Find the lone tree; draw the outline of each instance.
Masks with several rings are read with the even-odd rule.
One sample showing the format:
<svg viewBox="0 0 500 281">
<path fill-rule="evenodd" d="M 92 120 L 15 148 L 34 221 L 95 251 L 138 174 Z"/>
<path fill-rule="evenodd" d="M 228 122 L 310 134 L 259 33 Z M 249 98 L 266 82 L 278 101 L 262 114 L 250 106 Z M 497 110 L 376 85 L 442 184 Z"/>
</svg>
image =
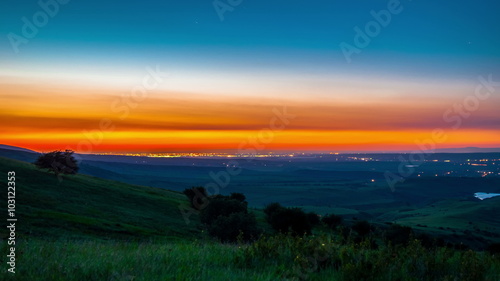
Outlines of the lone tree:
<svg viewBox="0 0 500 281">
<path fill-rule="evenodd" d="M 77 161 L 73 155 L 75 151 L 69 150 L 61 151 L 57 150 L 51 152 L 42 154 L 36 161 L 34 164 L 41 169 L 46 169 L 50 172 L 54 172 L 58 176 L 61 174 L 76 174 L 79 168 Z"/>
</svg>

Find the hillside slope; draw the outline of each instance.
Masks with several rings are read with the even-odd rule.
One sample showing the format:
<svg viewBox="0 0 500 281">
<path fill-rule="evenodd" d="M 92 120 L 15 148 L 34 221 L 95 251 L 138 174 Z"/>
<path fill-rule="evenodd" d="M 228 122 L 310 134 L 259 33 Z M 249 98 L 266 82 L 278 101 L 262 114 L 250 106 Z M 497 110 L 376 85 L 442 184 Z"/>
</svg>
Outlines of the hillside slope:
<svg viewBox="0 0 500 281">
<path fill-rule="evenodd" d="M 1 181 L 6 187 L 8 171 L 16 171 L 16 214 L 18 219 L 17 236 L 22 237 L 38 237 L 46 239 L 73 238 L 86 238 L 138 240 L 156 238 L 180 239 L 198 237 L 199 233 L 199 222 L 197 216 L 191 216 L 191 223 L 187 226 L 180 212 L 179 205 L 188 203 L 184 195 L 180 193 L 162 189 L 131 185 L 84 175 L 74 175 L 64 176 L 61 181 L 52 174 L 39 170 L 33 165 L 28 163 L 0 157 L 0 175 Z M 7 189 L 0 193 L 1 208 L 7 210 Z M 5 238 L 7 234 L 5 227 L 0 233 L 1 237 Z"/>
</svg>

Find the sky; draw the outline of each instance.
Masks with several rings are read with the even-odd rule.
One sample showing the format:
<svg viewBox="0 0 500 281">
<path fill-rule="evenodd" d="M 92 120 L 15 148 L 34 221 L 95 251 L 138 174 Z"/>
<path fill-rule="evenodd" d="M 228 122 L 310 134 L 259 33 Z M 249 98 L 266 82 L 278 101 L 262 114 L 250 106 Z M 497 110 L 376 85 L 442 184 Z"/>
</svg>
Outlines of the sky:
<svg viewBox="0 0 500 281">
<path fill-rule="evenodd" d="M 2 143 L 42 151 L 69 149 L 84 153 L 117 152 L 268 151 L 414 151 L 424 143 L 437 148 L 472 147 L 500 147 L 500 22 L 498 1 L 432 1 L 428 0 L 352 1 L 262 1 L 258 0 L 174 1 L 92 1 L 65 0 L 17 1 L 8 0 L 0 2 L 0 139 Z"/>
</svg>

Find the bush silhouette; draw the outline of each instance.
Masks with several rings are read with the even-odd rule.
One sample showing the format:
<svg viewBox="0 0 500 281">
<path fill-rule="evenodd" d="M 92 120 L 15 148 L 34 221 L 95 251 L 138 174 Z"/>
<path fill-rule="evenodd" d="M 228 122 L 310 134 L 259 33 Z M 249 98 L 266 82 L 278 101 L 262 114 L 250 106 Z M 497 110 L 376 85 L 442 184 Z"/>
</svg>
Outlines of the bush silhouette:
<svg viewBox="0 0 500 281">
<path fill-rule="evenodd" d="M 57 150 L 47 153 L 43 154 L 37 158 L 34 164 L 39 168 L 48 170 L 49 172 L 53 172 L 58 176 L 61 174 L 76 174 L 79 169 L 77 161 L 73 155 L 75 151 L 67 150 L 63 151 Z"/>
<path fill-rule="evenodd" d="M 213 222 L 220 216 L 228 216 L 234 213 L 247 213 L 247 208 L 246 204 L 237 200 L 224 197 L 222 198 L 212 198 L 206 208 L 204 208 L 200 214 L 200 219 L 202 223 L 209 225 Z"/>
<path fill-rule="evenodd" d="M 274 213 L 279 210 L 283 209 L 284 208 L 281 204 L 274 202 L 276 203 L 271 203 L 264 208 L 264 212 L 267 216 L 268 218 Z"/>
<path fill-rule="evenodd" d="M 364 237 L 370 233 L 372 228 L 372 226 L 366 221 L 359 221 L 351 227 L 356 232 L 362 237 Z"/>
<path fill-rule="evenodd" d="M 194 209 L 199 210 L 200 210 L 208 204 L 208 197 L 206 189 L 203 187 L 191 187 L 193 188 L 185 189 L 183 192 L 188 198 L 191 205 Z"/>
<path fill-rule="evenodd" d="M 246 197 L 240 193 L 233 193 L 229 196 L 220 195 L 208 196 L 204 187 L 194 187 L 183 191 L 188 198 L 194 208 L 200 210 L 200 221 L 205 225 L 209 235 L 218 239 L 223 242 L 234 242 L 238 240 L 247 241 L 258 238 L 260 232 L 257 227 L 257 223 L 254 215 L 248 212 L 247 207 L 248 203 L 245 201 Z"/>
<path fill-rule="evenodd" d="M 406 226 L 402 226 L 397 224 L 393 224 L 387 231 L 385 235 L 386 240 L 391 242 L 394 245 L 407 245 L 410 239 L 412 232 L 412 228 Z"/>
<path fill-rule="evenodd" d="M 222 242 L 235 242 L 240 239 L 243 241 L 251 241 L 257 239 L 260 234 L 255 217 L 252 213 L 247 213 L 239 212 L 237 213 L 233 213 L 227 216 L 220 216 L 215 219 L 208 227 L 208 233 L 212 236 L 217 238 Z"/>
<path fill-rule="evenodd" d="M 284 207 L 278 203 L 271 203 L 265 207 L 264 211 L 268 222 L 276 231 L 283 233 L 287 233 L 289 232 L 295 235 L 302 235 L 311 233 L 312 227 L 320 223 L 320 219 L 318 215 L 313 212 L 305 213 L 302 209 L 298 208 L 290 208 Z"/>
<path fill-rule="evenodd" d="M 246 198 L 246 196 L 244 194 L 240 193 L 231 193 L 230 198 L 241 202 L 245 202 Z"/>
<path fill-rule="evenodd" d="M 276 231 L 284 233 L 291 232 L 292 234 L 299 235 L 310 234 L 311 232 L 312 226 L 308 216 L 302 209 L 298 208 L 282 208 L 277 209 L 269 215 L 268 220 L 271 225 Z"/>
<path fill-rule="evenodd" d="M 319 224 L 320 223 L 320 219 L 319 215 L 313 212 L 309 212 L 308 214 L 307 212 L 307 217 L 311 226 L 315 226 Z"/>
<path fill-rule="evenodd" d="M 488 246 L 488 250 L 492 255 L 496 255 L 500 254 L 500 243 L 493 243 Z"/>
<path fill-rule="evenodd" d="M 341 225 L 342 221 L 342 217 L 334 214 L 328 214 L 330 215 L 326 215 L 322 218 L 322 222 L 328 226 L 329 228 L 334 229 L 340 225 Z"/>
</svg>

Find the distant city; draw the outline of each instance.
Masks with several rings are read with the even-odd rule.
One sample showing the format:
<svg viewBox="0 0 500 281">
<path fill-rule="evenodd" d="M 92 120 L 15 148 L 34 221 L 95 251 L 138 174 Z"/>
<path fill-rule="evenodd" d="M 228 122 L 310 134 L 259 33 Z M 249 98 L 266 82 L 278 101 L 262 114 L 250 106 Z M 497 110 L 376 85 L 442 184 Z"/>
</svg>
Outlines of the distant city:
<svg viewBox="0 0 500 281">
<path fill-rule="evenodd" d="M 321 153 L 285 153 L 273 152 L 254 154 L 245 154 L 201 152 L 199 153 L 102 153 L 94 155 L 121 156 L 142 157 L 151 158 L 198 158 L 217 159 L 232 158 L 236 159 L 241 158 L 245 159 L 262 158 L 266 158 L 270 161 L 276 160 L 277 161 L 288 160 L 288 162 L 297 162 L 311 160 L 322 162 L 400 162 L 402 167 L 415 169 L 412 177 L 432 176 L 437 177 L 441 176 L 454 177 L 500 177 L 500 153 L 422 153 L 418 154 L 404 153 L 386 153 L 380 154 L 372 153 L 368 154 L 358 153 L 341 153 L 337 152 Z M 267 162 L 263 165 L 267 166 L 271 163 Z"/>
</svg>

